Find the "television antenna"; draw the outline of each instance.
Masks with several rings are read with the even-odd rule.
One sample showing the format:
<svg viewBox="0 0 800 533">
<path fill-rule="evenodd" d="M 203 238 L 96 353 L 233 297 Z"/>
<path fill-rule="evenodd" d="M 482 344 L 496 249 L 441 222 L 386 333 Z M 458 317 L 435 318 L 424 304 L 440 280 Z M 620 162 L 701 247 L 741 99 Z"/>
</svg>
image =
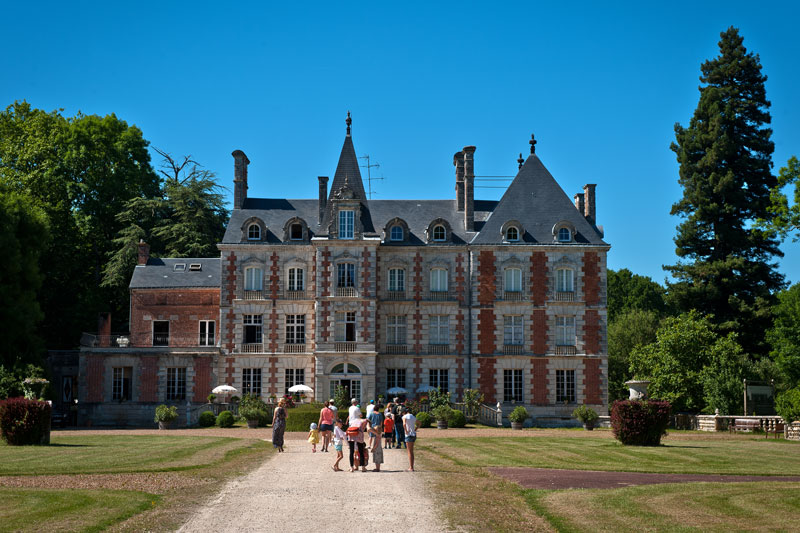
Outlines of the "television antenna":
<svg viewBox="0 0 800 533">
<path fill-rule="evenodd" d="M 368 189 L 369 199 L 372 199 L 373 192 L 372 185 L 372 181 L 380 181 L 384 180 L 384 176 L 372 178 L 371 175 L 371 168 L 380 168 L 380 163 L 370 163 L 370 155 L 366 154 L 358 158 L 366 160 L 366 164 L 360 166 L 367 169 L 368 177 Z"/>
</svg>

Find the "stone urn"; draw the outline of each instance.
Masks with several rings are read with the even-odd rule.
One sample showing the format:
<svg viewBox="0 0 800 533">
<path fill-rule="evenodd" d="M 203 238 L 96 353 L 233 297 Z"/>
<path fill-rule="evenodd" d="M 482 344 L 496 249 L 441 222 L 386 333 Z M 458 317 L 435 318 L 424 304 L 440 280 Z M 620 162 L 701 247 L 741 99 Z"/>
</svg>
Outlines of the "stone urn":
<svg viewBox="0 0 800 533">
<path fill-rule="evenodd" d="M 256 429 L 258 428 L 259 420 L 257 419 L 247 419 L 247 427 L 250 429 Z"/>
<path fill-rule="evenodd" d="M 632 400 L 640 401 L 648 399 L 647 393 L 647 389 L 651 381 L 637 380 L 630 380 L 624 383 L 629 387 L 629 400 L 634 401 Z"/>
<path fill-rule="evenodd" d="M 523 422 L 511 422 L 511 428 L 514 430 L 522 430 L 523 428 Z"/>
<path fill-rule="evenodd" d="M 159 430 L 165 430 L 170 429 L 172 421 L 159 421 L 158 424 Z"/>
<path fill-rule="evenodd" d="M 445 419 L 440 419 L 442 420 L 437 419 L 436 424 L 437 422 L 437 429 L 448 429 L 448 421 Z"/>
</svg>

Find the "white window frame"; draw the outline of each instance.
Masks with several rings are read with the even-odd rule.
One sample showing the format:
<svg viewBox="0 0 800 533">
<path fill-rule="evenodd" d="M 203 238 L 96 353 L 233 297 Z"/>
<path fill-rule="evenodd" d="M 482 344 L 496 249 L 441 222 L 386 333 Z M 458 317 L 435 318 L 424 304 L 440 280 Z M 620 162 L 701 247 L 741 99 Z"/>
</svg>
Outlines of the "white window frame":
<svg viewBox="0 0 800 533">
<path fill-rule="evenodd" d="M 556 346 L 576 346 L 576 335 L 575 316 L 556 316 Z"/>
<path fill-rule="evenodd" d="M 346 262 L 342 263 L 337 263 L 337 288 L 354 288 L 356 283 L 356 277 L 355 264 L 351 262 Z"/>
<path fill-rule="evenodd" d="M 404 236 L 405 232 L 402 226 L 398 225 L 393 225 L 390 230 L 390 241 L 395 242 L 399 242 L 404 240 Z M 398 234 L 399 231 L 399 236 Z"/>
<path fill-rule="evenodd" d="M 387 318 L 387 344 L 392 345 L 403 345 L 407 344 L 407 315 L 389 315 Z"/>
<path fill-rule="evenodd" d="M 559 403 L 568 403 L 566 404 L 576 403 L 575 370 L 558 369 L 556 372 L 556 402 Z"/>
<path fill-rule="evenodd" d="M 430 292 L 448 292 L 448 271 L 446 268 L 438 267 L 433 267 L 430 272 Z"/>
<path fill-rule="evenodd" d="M 449 315 L 429 315 L 429 344 L 436 345 L 449 345 Z"/>
<path fill-rule="evenodd" d="M 431 387 L 438 388 L 441 393 L 445 393 L 449 392 L 449 369 L 429 369 L 429 384 Z"/>
<path fill-rule="evenodd" d="M 263 290 L 264 274 L 263 268 L 254 266 L 252 267 L 245 267 L 244 274 L 245 279 L 244 288 L 245 291 L 259 291 Z"/>
<path fill-rule="evenodd" d="M 504 369 L 504 402 L 523 402 L 524 393 L 523 371 L 520 369 Z"/>
<path fill-rule="evenodd" d="M 356 328 L 356 311 L 340 311 L 336 313 L 336 319 L 335 330 L 336 342 L 356 342 L 357 335 Z M 348 334 L 348 330 L 352 330 L 352 339 Z"/>
<path fill-rule="evenodd" d="M 438 224 L 432 228 L 432 240 L 435 242 L 445 242 L 447 239 L 447 231 L 444 225 Z"/>
<path fill-rule="evenodd" d="M 504 274 L 504 292 L 522 292 L 522 270 L 518 267 L 510 267 L 505 269 Z"/>
<path fill-rule="evenodd" d="M 343 209 L 339 211 L 339 230 L 338 235 L 340 239 L 354 239 L 354 229 L 355 211 L 351 209 Z"/>
<path fill-rule="evenodd" d="M 187 372 L 185 367 L 167 367 L 167 385 L 166 400 L 169 401 L 186 400 L 186 386 Z"/>
<path fill-rule="evenodd" d="M 304 268 L 300 267 L 289 267 L 287 274 L 288 291 L 303 291 L 305 286 L 304 281 Z"/>
<path fill-rule="evenodd" d="M 252 223 L 248 226 L 247 233 L 247 240 L 253 241 L 256 240 L 261 240 L 261 233 L 262 233 L 260 225 L 256 223 Z"/>
<path fill-rule="evenodd" d="M 519 229 L 515 226 L 511 226 L 506 229 L 506 233 L 505 237 L 508 242 L 518 242 L 520 239 L 520 233 Z M 514 237 L 510 236 L 512 231 L 515 233 Z"/>
<path fill-rule="evenodd" d="M 574 270 L 570 268 L 560 268 L 556 270 L 556 288 L 557 292 L 574 292 Z"/>
<path fill-rule="evenodd" d="M 389 292 L 405 292 L 405 269 L 401 268 L 390 268 L 388 272 L 389 282 Z"/>
<path fill-rule="evenodd" d="M 305 328 L 306 322 L 306 315 L 300 314 L 287 314 L 285 317 L 285 340 L 286 344 L 305 344 L 306 342 Z"/>
<path fill-rule="evenodd" d="M 216 324 L 214 320 L 199 320 L 199 346 L 216 346 Z"/>
<path fill-rule="evenodd" d="M 242 394 L 250 394 L 259 397 L 261 396 L 262 388 L 262 368 L 242 368 Z"/>
<path fill-rule="evenodd" d="M 112 399 L 119 401 L 130 401 L 132 398 L 133 372 L 133 368 L 129 366 L 125 367 L 112 367 Z"/>
<path fill-rule="evenodd" d="M 504 315 L 504 345 L 523 345 L 523 319 L 522 315 Z"/>
<path fill-rule="evenodd" d="M 252 315 L 246 314 L 243 317 L 243 343 L 248 344 L 257 344 L 263 342 L 263 316 L 256 314 Z M 256 333 L 256 340 L 249 343 L 247 341 L 247 333 L 248 327 L 253 328 Z"/>
</svg>

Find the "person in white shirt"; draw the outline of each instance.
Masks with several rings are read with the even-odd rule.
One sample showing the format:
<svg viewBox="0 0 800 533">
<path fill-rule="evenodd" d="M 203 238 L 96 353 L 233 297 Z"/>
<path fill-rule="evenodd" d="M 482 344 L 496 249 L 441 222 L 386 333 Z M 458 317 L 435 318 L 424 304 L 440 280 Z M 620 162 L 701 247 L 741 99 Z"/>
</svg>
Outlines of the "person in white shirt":
<svg viewBox="0 0 800 533">
<path fill-rule="evenodd" d="M 358 406 L 358 400 L 354 397 L 351 401 L 351 406 L 349 407 L 348 414 L 349 412 L 348 421 L 362 418 L 361 417 L 361 412 Z"/>
<path fill-rule="evenodd" d="M 374 400 L 371 400 L 369 404 L 367 405 L 366 410 L 366 417 L 368 420 L 370 416 L 374 410 L 375 409 Z"/>
<path fill-rule="evenodd" d="M 404 406 L 402 420 L 404 429 L 410 467 L 408 470 L 412 472 L 414 471 L 414 444 L 416 440 L 416 432 L 417 420 L 415 416 L 408 411 Z"/>
<path fill-rule="evenodd" d="M 343 457 L 343 442 L 346 438 L 346 434 L 342 429 L 342 423 L 340 419 L 336 418 L 334 420 L 334 431 L 333 433 L 334 447 L 337 453 L 337 457 L 333 467 L 333 471 L 341 471 L 339 464 Z"/>
</svg>

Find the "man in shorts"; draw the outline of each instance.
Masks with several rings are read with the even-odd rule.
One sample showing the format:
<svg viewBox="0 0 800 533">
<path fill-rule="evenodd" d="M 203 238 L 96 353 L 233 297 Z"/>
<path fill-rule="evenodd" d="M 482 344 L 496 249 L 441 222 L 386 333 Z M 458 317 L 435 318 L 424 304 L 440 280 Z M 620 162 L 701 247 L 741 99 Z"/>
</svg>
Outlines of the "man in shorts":
<svg viewBox="0 0 800 533">
<path fill-rule="evenodd" d="M 417 420 L 415 416 L 409 412 L 408 408 L 403 408 L 403 414 L 402 418 L 404 429 L 410 468 L 408 470 L 412 472 L 414 471 L 414 446 L 416 439 L 416 430 Z"/>
</svg>

